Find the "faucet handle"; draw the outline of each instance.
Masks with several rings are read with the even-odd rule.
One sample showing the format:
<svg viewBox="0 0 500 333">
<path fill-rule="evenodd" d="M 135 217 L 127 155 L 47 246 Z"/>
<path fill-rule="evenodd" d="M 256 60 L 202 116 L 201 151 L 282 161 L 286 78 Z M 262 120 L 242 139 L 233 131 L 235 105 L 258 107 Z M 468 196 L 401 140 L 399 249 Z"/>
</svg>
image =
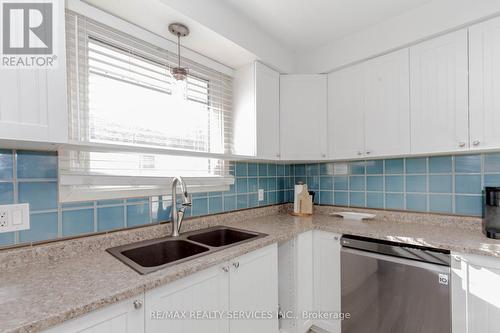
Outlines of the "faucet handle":
<svg viewBox="0 0 500 333">
<path fill-rule="evenodd" d="M 186 192 L 183 193 L 182 206 L 189 207 L 193 206 L 192 205 L 192 199 L 190 195 Z"/>
</svg>

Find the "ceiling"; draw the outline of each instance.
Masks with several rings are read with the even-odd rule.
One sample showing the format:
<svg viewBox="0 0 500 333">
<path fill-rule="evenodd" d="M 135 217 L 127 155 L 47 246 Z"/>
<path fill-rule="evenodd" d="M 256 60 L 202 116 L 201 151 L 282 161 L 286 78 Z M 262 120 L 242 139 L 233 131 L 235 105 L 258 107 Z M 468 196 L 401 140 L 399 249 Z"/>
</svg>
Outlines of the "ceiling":
<svg viewBox="0 0 500 333">
<path fill-rule="evenodd" d="M 427 3 L 441 3 L 445 0 L 73 0 L 87 3 L 168 39 L 173 40 L 172 35 L 167 31 L 168 23 L 177 21 L 187 24 L 192 33 L 181 41 L 183 46 L 225 65 L 235 69 L 239 68 L 257 59 L 282 72 L 288 73 L 295 72 L 298 63 L 302 61 L 300 56 L 312 51 L 319 51 L 325 46 L 336 42 L 346 36 L 354 34 L 413 10 Z"/>
<path fill-rule="evenodd" d="M 181 22 L 189 26 L 190 30 L 190 35 L 182 39 L 182 45 L 187 48 L 232 68 L 238 68 L 254 60 L 255 56 L 251 53 L 228 39 L 213 31 L 185 15 L 175 10 L 158 0 L 81 0 L 86 3 L 121 18 L 138 26 L 165 38 L 176 42 L 176 38 L 168 31 L 168 24 L 174 22 Z"/>
<path fill-rule="evenodd" d="M 220 0 L 232 7 L 242 15 L 247 17 L 273 37 L 294 52 L 304 52 L 308 49 L 321 47 L 337 39 L 354 33 L 418 7 L 433 0 Z"/>
</svg>

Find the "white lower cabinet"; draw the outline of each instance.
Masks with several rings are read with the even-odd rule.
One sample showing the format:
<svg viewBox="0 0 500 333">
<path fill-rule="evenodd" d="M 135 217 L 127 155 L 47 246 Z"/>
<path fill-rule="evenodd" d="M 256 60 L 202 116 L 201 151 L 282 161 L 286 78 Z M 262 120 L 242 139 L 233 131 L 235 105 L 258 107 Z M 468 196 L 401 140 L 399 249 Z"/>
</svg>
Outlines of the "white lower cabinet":
<svg viewBox="0 0 500 333">
<path fill-rule="evenodd" d="M 228 311 L 228 288 L 229 274 L 223 270 L 228 267 L 226 262 L 225 264 L 210 268 L 164 286 L 146 292 L 146 316 L 145 329 L 147 333 L 174 332 L 192 332 L 221 333 L 228 332 L 228 322 L 224 319 L 192 319 L 200 311 Z"/>
<path fill-rule="evenodd" d="M 312 318 L 304 317 L 303 313 L 310 313 L 314 310 L 313 287 L 313 231 L 308 231 L 297 236 L 293 239 L 279 246 L 279 302 L 281 311 L 283 316 L 280 320 L 280 331 L 284 333 L 307 333 L 314 323 Z"/>
<path fill-rule="evenodd" d="M 332 233 L 316 230 L 313 235 L 314 281 L 314 308 L 319 314 L 332 315 L 341 311 L 341 286 L 340 263 L 340 251 L 341 247 L 340 240 L 340 235 Z M 332 317 L 315 320 L 314 325 L 331 333 L 341 333 L 341 321 Z"/>
<path fill-rule="evenodd" d="M 230 332 L 241 333 L 250 332 L 278 333 L 278 322 L 275 315 L 278 303 L 277 244 L 271 246 L 252 252 L 220 265 L 206 270 L 159 288 L 147 292 L 145 297 L 146 307 L 146 319 L 145 326 L 148 333 L 164 332 L 175 333 L 219 333 Z M 272 312 L 273 319 L 262 318 L 267 316 L 267 311 Z M 207 315 L 217 317 L 204 320 Z M 250 319 L 246 316 L 256 316 Z"/>
<path fill-rule="evenodd" d="M 277 244 L 248 254 L 240 257 L 230 262 L 229 287 L 229 310 L 233 313 L 240 313 L 246 315 L 255 315 L 255 318 L 244 319 L 242 318 L 236 318 L 229 320 L 229 331 L 233 333 L 246 333 L 263 332 L 276 333 L 279 331 L 278 322 L 276 315 L 278 308 L 278 269 Z"/>
<path fill-rule="evenodd" d="M 143 303 L 144 303 L 144 296 L 140 295 L 131 299 L 117 303 L 100 310 L 87 314 L 83 316 L 66 322 L 60 325 L 45 331 L 45 333 L 144 333 L 144 321 L 145 315 Z"/>
<path fill-rule="evenodd" d="M 453 253 L 452 258 L 452 333 L 495 333 L 499 331 L 500 315 L 500 290 L 498 287 L 500 284 L 500 259 L 492 257 L 479 256 L 475 255 L 468 255 Z"/>
</svg>

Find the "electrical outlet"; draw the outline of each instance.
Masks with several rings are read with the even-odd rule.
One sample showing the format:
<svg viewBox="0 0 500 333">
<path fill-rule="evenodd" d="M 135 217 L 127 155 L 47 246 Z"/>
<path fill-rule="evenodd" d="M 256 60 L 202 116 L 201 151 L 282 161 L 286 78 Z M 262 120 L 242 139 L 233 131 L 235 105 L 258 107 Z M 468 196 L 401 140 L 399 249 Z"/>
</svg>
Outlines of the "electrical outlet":
<svg viewBox="0 0 500 333">
<path fill-rule="evenodd" d="M 8 217 L 9 219 L 8 211 L 6 210 L 0 210 L 0 230 L 7 227 L 8 225 Z"/>
<path fill-rule="evenodd" d="M 29 229 L 30 227 L 29 204 L 14 204 L 12 205 L 0 205 L 0 233 L 16 231 Z"/>
</svg>

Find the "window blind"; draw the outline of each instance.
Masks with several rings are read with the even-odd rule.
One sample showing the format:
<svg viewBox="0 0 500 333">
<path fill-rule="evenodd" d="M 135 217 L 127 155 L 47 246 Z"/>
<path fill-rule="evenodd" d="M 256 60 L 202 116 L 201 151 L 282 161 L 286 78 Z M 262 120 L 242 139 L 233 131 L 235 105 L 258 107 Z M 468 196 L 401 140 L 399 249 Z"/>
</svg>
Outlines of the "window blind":
<svg viewBox="0 0 500 333">
<path fill-rule="evenodd" d="M 170 68 L 176 65 L 176 55 L 80 15 L 68 11 L 66 15 L 67 28 L 68 96 L 69 100 L 70 140 L 76 142 L 95 142 L 153 146 L 219 154 L 231 154 L 233 149 L 232 120 L 232 78 L 224 74 L 182 57 L 182 65 L 190 69 L 186 82 L 178 82 L 170 74 Z"/>
<path fill-rule="evenodd" d="M 69 135 L 73 148 L 62 149 L 59 153 L 60 201 L 74 201 L 164 194 L 170 192 L 170 178 L 179 174 L 186 179 L 190 192 L 227 190 L 234 181 L 229 171 L 229 162 L 215 158 L 211 158 L 209 154 L 232 154 L 232 78 L 188 59 L 182 58 L 182 65 L 189 68 L 187 81 L 178 82 L 170 74 L 170 68 L 176 65 L 176 55 L 68 10 L 66 16 L 69 123 Z M 163 147 L 167 151 L 177 150 L 176 156 L 160 153 Z M 134 152 L 119 150 L 122 146 L 139 148 Z M 203 157 L 189 156 L 193 152 L 203 153 Z M 153 148 L 143 153 L 140 147 Z M 92 149 L 92 147 L 106 147 L 106 149 Z"/>
</svg>

